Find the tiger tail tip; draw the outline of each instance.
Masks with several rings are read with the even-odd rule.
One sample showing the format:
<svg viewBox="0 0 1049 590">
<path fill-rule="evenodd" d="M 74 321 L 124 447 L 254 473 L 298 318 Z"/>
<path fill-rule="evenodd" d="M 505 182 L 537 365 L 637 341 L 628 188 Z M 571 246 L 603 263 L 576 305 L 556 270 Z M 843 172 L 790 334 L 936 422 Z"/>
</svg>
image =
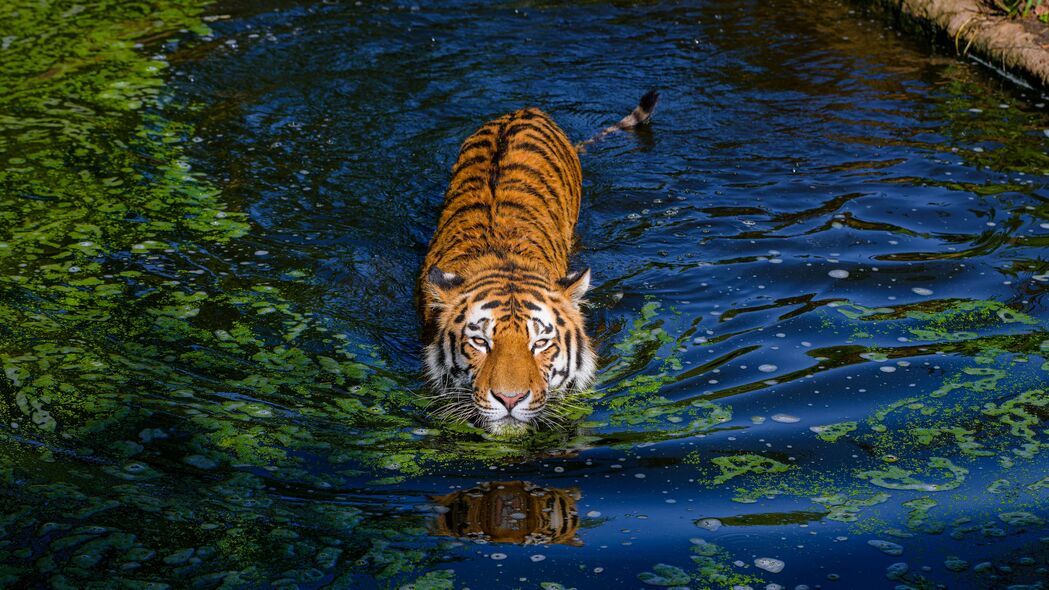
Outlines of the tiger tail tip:
<svg viewBox="0 0 1049 590">
<path fill-rule="evenodd" d="M 630 122 L 626 128 L 630 128 L 647 123 L 650 119 L 658 102 L 659 97 L 659 93 L 656 89 L 651 89 L 642 96 L 638 105 L 630 115 L 623 120 L 624 123 Z"/>
<path fill-rule="evenodd" d="M 575 145 L 576 149 L 579 153 L 585 153 L 587 145 L 597 142 L 606 136 L 617 131 L 632 129 L 649 122 L 659 99 L 659 92 L 652 88 L 642 96 L 638 104 L 631 113 L 612 126 L 608 127 L 586 140 Z"/>
</svg>

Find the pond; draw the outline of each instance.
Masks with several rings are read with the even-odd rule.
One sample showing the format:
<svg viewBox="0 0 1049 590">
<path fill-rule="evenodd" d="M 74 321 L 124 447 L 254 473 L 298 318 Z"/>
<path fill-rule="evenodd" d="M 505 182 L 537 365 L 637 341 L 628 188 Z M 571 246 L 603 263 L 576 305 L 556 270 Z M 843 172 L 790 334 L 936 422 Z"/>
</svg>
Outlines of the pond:
<svg viewBox="0 0 1049 590">
<path fill-rule="evenodd" d="M 1049 301 L 1049 113 L 1045 96 L 901 32 L 855 3 L 813 2 L 389 2 L 14 0 L 0 19 L 0 494 L 0 586 L 16 588 L 577 588 L 1035 588 L 1049 579 Z M 428 419 L 413 288 L 460 142 L 485 121 L 522 106 L 540 106 L 577 141 L 619 118 L 651 87 L 663 94 L 651 126 L 605 138 L 583 156 L 584 200 L 574 265 L 594 272 L 586 315 L 601 356 L 597 385 L 571 403 L 569 424 L 516 438 L 490 437 L 470 425 Z"/>
</svg>

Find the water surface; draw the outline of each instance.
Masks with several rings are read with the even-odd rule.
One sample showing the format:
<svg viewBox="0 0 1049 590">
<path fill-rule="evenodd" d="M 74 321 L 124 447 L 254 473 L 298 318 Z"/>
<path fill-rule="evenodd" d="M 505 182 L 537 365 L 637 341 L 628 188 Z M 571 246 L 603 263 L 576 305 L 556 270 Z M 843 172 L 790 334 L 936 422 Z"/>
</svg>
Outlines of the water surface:
<svg viewBox="0 0 1049 590">
<path fill-rule="evenodd" d="M 771 3 L 412 3 L 184 2 L 23 3 L 5 9 L 0 84 L 0 440 L 0 584 L 12 587 L 539 588 L 896 588 L 1032 587 L 1049 578 L 1047 330 L 1049 121 L 1042 95 L 889 28 L 886 20 L 850 4 Z M 603 140 L 583 157 L 585 192 L 575 264 L 594 269 L 588 316 L 602 359 L 598 386 L 576 402 L 571 428 L 496 441 L 467 425 L 434 423 L 427 416 L 412 290 L 460 142 L 482 123 L 512 109 L 539 105 L 579 140 L 622 116 L 649 87 L 664 95 L 652 126 Z"/>
</svg>

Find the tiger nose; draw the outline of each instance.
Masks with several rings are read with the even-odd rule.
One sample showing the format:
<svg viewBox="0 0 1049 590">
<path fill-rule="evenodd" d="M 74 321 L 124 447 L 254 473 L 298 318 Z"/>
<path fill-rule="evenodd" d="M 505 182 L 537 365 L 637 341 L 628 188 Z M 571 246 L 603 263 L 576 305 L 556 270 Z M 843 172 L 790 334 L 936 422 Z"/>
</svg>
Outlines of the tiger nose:
<svg viewBox="0 0 1049 590">
<path fill-rule="evenodd" d="M 510 392 L 498 392 L 492 391 L 492 394 L 501 404 L 505 406 L 507 410 L 511 410 L 529 395 L 530 391 Z"/>
</svg>

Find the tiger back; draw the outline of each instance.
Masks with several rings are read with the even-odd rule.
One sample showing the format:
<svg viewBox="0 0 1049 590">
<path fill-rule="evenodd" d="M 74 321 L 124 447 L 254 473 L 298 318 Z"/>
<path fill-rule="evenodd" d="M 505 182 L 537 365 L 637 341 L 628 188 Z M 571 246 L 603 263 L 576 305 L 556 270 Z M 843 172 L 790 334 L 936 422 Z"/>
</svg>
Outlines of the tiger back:
<svg viewBox="0 0 1049 590">
<path fill-rule="evenodd" d="M 521 263 L 545 275 L 560 277 L 565 276 L 581 201 L 582 179 L 579 157 L 566 135 L 547 114 L 533 107 L 505 115 L 484 125 L 464 141 L 453 171 L 436 230 L 423 269 L 439 268 L 444 272 L 466 277 L 473 269 L 493 266 L 491 262 L 478 259 L 493 257 L 509 263 Z M 425 328 L 433 328 L 433 293 L 424 289 L 423 314 Z"/>
</svg>

